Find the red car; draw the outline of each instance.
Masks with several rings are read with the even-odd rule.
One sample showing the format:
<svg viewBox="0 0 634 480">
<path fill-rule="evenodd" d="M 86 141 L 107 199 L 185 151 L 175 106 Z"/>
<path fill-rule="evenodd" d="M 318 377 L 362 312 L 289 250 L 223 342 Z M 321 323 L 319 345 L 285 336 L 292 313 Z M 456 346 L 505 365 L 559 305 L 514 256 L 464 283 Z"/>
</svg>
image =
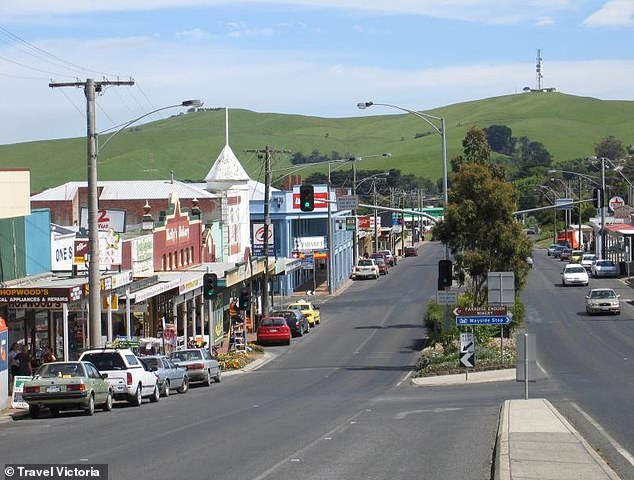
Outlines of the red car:
<svg viewBox="0 0 634 480">
<path fill-rule="evenodd" d="M 389 261 L 387 257 L 384 253 L 378 252 L 374 252 L 376 253 L 372 253 L 369 258 L 374 259 L 378 264 L 378 260 L 382 260 L 386 263 L 385 264 L 389 266 Z"/>
<path fill-rule="evenodd" d="M 375 262 L 378 266 L 380 275 L 385 275 L 389 274 L 389 268 L 387 263 L 381 258 L 377 257 L 376 259 L 375 257 Z"/>
<path fill-rule="evenodd" d="M 269 343 L 278 343 L 290 345 L 291 341 L 291 330 L 283 317 L 263 317 L 261 320 L 257 330 L 257 343 L 261 345 Z"/>
<path fill-rule="evenodd" d="M 405 247 L 404 252 L 404 256 L 407 257 L 418 256 L 418 252 L 416 248 L 414 247 Z"/>
</svg>

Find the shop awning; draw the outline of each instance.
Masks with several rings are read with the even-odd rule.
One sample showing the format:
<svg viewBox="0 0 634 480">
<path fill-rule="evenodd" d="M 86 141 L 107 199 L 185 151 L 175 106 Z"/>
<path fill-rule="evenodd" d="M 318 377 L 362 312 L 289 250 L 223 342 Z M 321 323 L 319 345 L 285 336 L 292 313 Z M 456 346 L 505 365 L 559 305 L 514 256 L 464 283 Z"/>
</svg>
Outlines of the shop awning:
<svg viewBox="0 0 634 480">
<path fill-rule="evenodd" d="M 136 302 L 139 302 L 160 294 L 171 290 L 179 287 L 180 279 L 179 279 L 169 281 L 159 282 L 155 284 L 131 293 L 130 294 L 130 299 L 132 299 Z M 121 298 L 125 298 L 124 294 Z"/>
</svg>

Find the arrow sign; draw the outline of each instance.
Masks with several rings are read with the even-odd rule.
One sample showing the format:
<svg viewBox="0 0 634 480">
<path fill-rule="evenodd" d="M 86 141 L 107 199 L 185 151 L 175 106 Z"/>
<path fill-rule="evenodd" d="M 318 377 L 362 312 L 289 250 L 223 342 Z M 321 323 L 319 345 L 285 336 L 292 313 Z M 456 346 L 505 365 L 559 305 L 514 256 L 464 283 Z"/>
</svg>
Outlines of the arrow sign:
<svg viewBox="0 0 634 480">
<path fill-rule="evenodd" d="M 511 321 L 511 317 L 507 315 L 502 316 L 456 316 L 456 325 L 508 325 Z"/>
<path fill-rule="evenodd" d="M 475 354 L 471 352 L 472 353 L 468 352 L 466 353 L 462 353 L 460 356 L 460 365 L 467 368 L 473 368 L 475 364 Z"/>
<path fill-rule="evenodd" d="M 306 293 L 306 295 L 310 296 L 314 296 L 314 291 L 310 290 L 307 290 Z"/>
</svg>

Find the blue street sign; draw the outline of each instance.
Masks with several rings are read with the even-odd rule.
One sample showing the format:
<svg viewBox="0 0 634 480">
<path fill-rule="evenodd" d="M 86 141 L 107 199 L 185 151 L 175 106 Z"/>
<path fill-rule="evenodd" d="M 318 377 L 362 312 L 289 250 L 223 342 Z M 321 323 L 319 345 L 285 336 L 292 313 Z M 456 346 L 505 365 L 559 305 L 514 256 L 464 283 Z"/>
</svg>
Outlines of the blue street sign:
<svg viewBox="0 0 634 480">
<path fill-rule="evenodd" d="M 456 316 L 456 325 L 508 325 L 511 321 L 510 316 Z"/>
</svg>

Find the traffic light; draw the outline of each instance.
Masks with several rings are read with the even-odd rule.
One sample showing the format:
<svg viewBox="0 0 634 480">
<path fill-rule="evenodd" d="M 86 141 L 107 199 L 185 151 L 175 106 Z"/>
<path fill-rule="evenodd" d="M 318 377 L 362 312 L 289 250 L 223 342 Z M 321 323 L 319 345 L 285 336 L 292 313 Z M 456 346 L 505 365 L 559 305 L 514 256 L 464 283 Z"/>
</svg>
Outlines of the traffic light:
<svg viewBox="0 0 634 480">
<path fill-rule="evenodd" d="M 593 204 L 595 208 L 603 208 L 604 206 L 604 192 L 602 188 L 596 187 L 598 188 L 594 188 L 593 193 Z"/>
<path fill-rule="evenodd" d="M 242 288 L 240 292 L 239 299 L 239 309 L 242 310 L 248 310 L 250 307 L 250 290 L 247 288 Z"/>
<path fill-rule="evenodd" d="M 447 287 L 451 287 L 452 283 L 452 262 L 449 260 L 440 260 L 438 263 L 438 290 L 443 290 Z"/>
<path fill-rule="evenodd" d="M 217 286 L 217 275 L 214 273 L 205 273 L 203 277 L 203 296 L 205 300 L 211 300 L 215 298 Z"/>
<path fill-rule="evenodd" d="M 314 210 L 314 189 L 313 185 L 300 185 L 300 209 L 305 212 L 309 212 Z"/>
</svg>

